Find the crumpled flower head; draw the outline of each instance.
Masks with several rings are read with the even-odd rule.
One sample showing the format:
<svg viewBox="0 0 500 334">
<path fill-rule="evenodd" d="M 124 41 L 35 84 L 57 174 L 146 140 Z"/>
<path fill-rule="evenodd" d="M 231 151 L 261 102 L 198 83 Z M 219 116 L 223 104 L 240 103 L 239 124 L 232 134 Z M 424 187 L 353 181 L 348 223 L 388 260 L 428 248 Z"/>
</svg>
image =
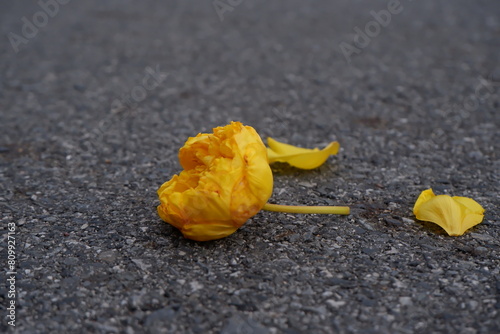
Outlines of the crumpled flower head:
<svg viewBox="0 0 500 334">
<path fill-rule="evenodd" d="M 440 195 L 436 196 L 431 189 L 427 189 L 420 194 L 414 206 L 413 211 L 417 219 L 424 221 L 429 221 L 437 224 L 443 228 L 450 236 L 460 236 L 468 229 L 480 223 L 483 219 L 485 211 L 482 206 L 472 199 L 464 197 L 444 195 Z"/>
<path fill-rule="evenodd" d="M 186 238 L 201 241 L 223 238 L 233 233 L 249 219 L 262 209 L 271 195 L 273 187 L 273 175 L 268 163 L 266 148 L 257 132 L 251 127 L 238 122 L 231 122 L 228 126 L 213 128 L 213 134 L 201 134 L 189 138 L 179 152 L 180 165 L 185 169 L 159 188 L 158 195 L 161 203 L 157 209 L 161 218 L 180 230 Z"/>
</svg>

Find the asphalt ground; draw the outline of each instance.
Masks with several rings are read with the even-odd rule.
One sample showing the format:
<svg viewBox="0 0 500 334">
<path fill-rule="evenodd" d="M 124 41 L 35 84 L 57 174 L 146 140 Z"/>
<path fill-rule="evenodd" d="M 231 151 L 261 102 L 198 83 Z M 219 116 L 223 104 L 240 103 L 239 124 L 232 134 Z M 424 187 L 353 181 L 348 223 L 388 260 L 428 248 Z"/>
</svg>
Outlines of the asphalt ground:
<svg viewBox="0 0 500 334">
<path fill-rule="evenodd" d="M 1 332 L 36 333 L 500 333 L 500 192 L 500 3 L 496 1 L 300 1 L 61 1 L 2 1 L 0 5 L 0 158 L 3 278 L 0 290 Z M 350 205 L 350 216 L 300 215 L 260 212 L 229 238 L 202 243 L 185 240 L 177 230 L 160 220 L 156 213 L 158 187 L 180 170 L 176 153 L 187 138 L 234 120 L 255 127 L 264 139 L 268 136 L 302 147 L 321 146 L 338 139 L 342 151 L 317 170 L 303 171 L 282 164 L 274 165 L 273 204 Z M 486 209 L 484 221 L 459 237 L 450 237 L 435 224 L 416 221 L 411 209 L 421 191 L 432 187 L 436 193 L 472 197 Z M 8 264 L 8 239 L 15 240 L 14 256 Z"/>
</svg>

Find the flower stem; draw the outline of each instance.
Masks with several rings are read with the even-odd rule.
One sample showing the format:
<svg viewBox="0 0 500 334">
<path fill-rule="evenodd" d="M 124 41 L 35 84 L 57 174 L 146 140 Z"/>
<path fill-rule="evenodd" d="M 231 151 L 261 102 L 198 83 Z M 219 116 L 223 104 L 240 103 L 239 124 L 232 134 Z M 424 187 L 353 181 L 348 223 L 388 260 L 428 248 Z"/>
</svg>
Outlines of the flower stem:
<svg viewBox="0 0 500 334">
<path fill-rule="evenodd" d="M 294 213 L 311 214 L 329 214 L 350 215 L 350 207 L 334 206 L 299 206 L 281 205 L 266 203 L 263 208 L 263 210 L 278 212 Z"/>
</svg>

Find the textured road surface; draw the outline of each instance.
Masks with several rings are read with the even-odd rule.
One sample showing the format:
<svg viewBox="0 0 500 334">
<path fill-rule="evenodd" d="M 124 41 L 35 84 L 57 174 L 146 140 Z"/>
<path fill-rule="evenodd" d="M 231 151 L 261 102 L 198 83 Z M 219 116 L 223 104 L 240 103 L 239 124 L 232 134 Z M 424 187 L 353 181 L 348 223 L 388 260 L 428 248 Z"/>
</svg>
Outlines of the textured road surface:
<svg viewBox="0 0 500 334">
<path fill-rule="evenodd" d="M 44 9 L 36 2 L 4 0 L 0 5 L 0 159 L 2 234 L 1 332 L 10 331 L 7 306 L 15 300 L 15 330 L 22 333 L 494 333 L 500 332 L 500 109 L 500 3 L 496 1 L 367 1 L 221 1 L 216 9 L 211 1 L 71 1 Z M 184 239 L 180 233 L 156 217 L 156 188 L 180 170 L 176 152 L 187 138 L 233 120 L 254 126 L 263 137 L 271 136 L 304 147 L 321 146 L 334 139 L 341 143 L 341 152 L 320 168 L 306 173 L 283 164 L 274 166 L 275 186 L 272 202 L 285 204 L 350 205 L 353 213 L 346 217 L 260 212 L 230 238 L 200 244 Z M 437 193 L 472 197 L 486 209 L 484 222 L 460 237 L 450 237 L 434 224 L 416 221 L 411 209 L 420 192 L 430 187 Z M 15 223 L 15 299 L 9 297 L 7 241 L 8 223 Z"/>
</svg>

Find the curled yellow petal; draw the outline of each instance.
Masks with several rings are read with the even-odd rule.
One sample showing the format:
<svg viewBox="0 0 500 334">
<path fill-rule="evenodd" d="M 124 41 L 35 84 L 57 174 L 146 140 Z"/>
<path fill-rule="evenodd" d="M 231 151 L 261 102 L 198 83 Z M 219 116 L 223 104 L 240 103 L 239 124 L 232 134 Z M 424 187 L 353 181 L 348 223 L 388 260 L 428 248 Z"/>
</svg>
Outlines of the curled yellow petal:
<svg viewBox="0 0 500 334">
<path fill-rule="evenodd" d="M 300 148 L 295 146 L 279 142 L 269 137 L 267 141 L 269 147 L 267 150 L 269 163 L 280 162 L 286 162 L 295 167 L 302 169 L 313 169 L 318 167 L 326 161 L 330 155 L 334 155 L 338 153 L 340 146 L 338 142 L 332 142 L 323 149 L 321 150 L 317 148 L 311 149 Z"/>
<path fill-rule="evenodd" d="M 430 188 L 421 193 L 414 206 L 413 211 L 417 219 L 435 223 L 442 227 L 450 236 L 460 236 L 468 229 L 478 224 L 483 220 L 484 214 L 484 210 L 480 204 L 469 198 L 456 196 L 452 197 L 447 195 L 440 195 L 436 196 Z"/>
</svg>

